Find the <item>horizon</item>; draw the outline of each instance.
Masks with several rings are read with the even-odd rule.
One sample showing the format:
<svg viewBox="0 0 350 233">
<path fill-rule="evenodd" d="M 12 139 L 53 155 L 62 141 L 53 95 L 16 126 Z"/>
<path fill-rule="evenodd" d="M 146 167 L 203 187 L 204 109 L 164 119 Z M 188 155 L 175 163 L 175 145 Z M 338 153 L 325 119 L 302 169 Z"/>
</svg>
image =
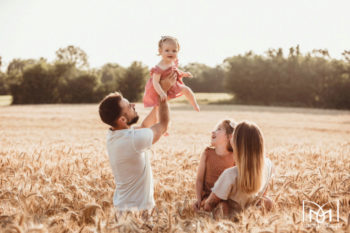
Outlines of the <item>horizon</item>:
<svg viewBox="0 0 350 233">
<path fill-rule="evenodd" d="M 87 53 L 89 63 L 91 68 L 98 68 L 107 63 L 115 63 L 127 67 L 134 61 L 139 61 L 150 67 L 158 63 L 157 44 L 162 35 L 172 35 L 178 38 L 180 43 L 179 64 L 183 65 L 195 62 L 214 67 L 222 63 L 224 59 L 251 51 L 261 56 L 269 49 L 283 48 L 284 55 L 288 54 L 288 49 L 299 45 L 303 55 L 315 49 L 328 49 L 331 58 L 338 59 L 343 59 L 341 53 L 350 48 L 350 33 L 348 29 L 350 17 L 346 10 L 350 8 L 350 3 L 343 1 L 332 2 L 328 0 L 304 2 L 300 0 L 296 1 L 291 5 L 274 0 L 262 2 L 255 0 L 244 2 L 234 2 L 225 0 L 215 3 L 196 0 L 189 2 L 182 0 L 173 5 L 167 4 L 159 0 L 148 2 L 139 1 L 119 2 L 106 0 L 101 2 L 77 0 L 71 3 L 67 0 L 50 2 L 39 0 L 26 1 L 16 0 L 0 2 L 0 33 L 7 36 L 0 37 L 0 54 L 3 62 L 2 69 L 6 69 L 7 65 L 15 58 L 26 59 L 34 59 L 45 58 L 50 62 L 54 61 L 56 50 L 71 45 L 79 47 Z"/>
</svg>

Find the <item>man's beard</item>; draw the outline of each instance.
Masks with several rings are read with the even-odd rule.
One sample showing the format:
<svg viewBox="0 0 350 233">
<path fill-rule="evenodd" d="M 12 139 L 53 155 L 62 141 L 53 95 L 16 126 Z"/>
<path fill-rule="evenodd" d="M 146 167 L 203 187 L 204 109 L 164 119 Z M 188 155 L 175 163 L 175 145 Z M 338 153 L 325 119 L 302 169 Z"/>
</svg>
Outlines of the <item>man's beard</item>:
<svg viewBox="0 0 350 233">
<path fill-rule="evenodd" d="M 128 122 L 127 123 L 128 127 L 129 126 L 138 122 L 139 118 L 139 116 L 136 116 Z"/>
</svg>

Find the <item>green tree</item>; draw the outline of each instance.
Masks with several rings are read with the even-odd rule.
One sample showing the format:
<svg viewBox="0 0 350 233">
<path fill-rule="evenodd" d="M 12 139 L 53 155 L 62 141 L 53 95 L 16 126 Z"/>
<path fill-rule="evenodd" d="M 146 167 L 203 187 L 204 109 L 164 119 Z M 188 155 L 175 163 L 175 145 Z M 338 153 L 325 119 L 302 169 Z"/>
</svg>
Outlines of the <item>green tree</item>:
<svg viewBox="0 0 350 233">
<path fill-rule="evenodd" d="M 96 102 L 100 99 L 97 97 L 95 92 L 97 87 L 97 77 L 94 75 L 90 73 L 84 73 L 74 78 L 68 80 L 67 87 L 66 91 L 63 94 L 63 96 L 61 96 L 62 102 L 67 103 L 89 103 Z"/>
<path fill-rule="evenodd" d="M 58 93 L 57 89 L 58 83 L 58 77 L 52 74 L 52 66 L 44 62 L 38 62 L 38 63 L 24 69 L 23 74 L 22 82 L 19 84 L 13 84 L 11 90 L 13 97 L 13 104 L 27 104 L 50 103 L 56 103 L 58 99 Z"/>
<path fill-rule="evenodd" d="M 71 91 L 69 86 L 72 79 L 74 79 L 80 75 L 81 71 L 80 71 L 76 68 L 74 64 L 70 63 L 64 63 L 56 61 L 54 65 L 53 74 L 58 77 L 58 86 L 59 98 L 58 102 L 69 103 L 71 100 L 70 93 Z"/>
<path fill-rule="evenodd" d="M 6 74 L 0 71 L 0 95 L 8 95 L 9 93 L 9 88 L 7 84 L 6 83 Z"/>
<path fill-rule="evenodd" d="M 1 71 L 2 62 L 2 58 L 0 55 L 0 95 L 5 95 L 9 93 L 8 87 L 6 83 L 6 74 Z"/>
<path fill-rule="evenodd" d="M 225 59 L 224 63 L 225 71 L 225 84 L 230 91 L 235 95 L 235 100 L 240 103 L 249 104 L 280 105 L 295 106 L 318 107 L 345 108 L 350 108 L 350 84 L 349 62 L 332 59 L 326 49 L 314 50 L 310 53 L 303 55 L 300 51 L 299 46 L 289 48 L 289 55 L 284 58 L 282 49 L 269 49 L 264 56 L 256 55 L 251 52 Z M 347 53 L 344 52 L 345 60 L 348 61 L 346 58 Z"/>
<path fill-rule="evenodd" d="M 107 63 L 101 68 L 99 72 L 100 74 L 101 87 L 102 89 L 106 94 L 115 91 L 119 89 L 118 83 L 122 78 L 125 75 L 126 69 L 121 66 L 117 64 L 111 63 Z"/>
<path fill-rule="evenodd" d="M 77 67 L 78 68 L 82 69 L 83 68 L 88 68 L 89 66 L 88 61 L 88 57 L 86 53 L 81 48 L 71 45 L 68 46 L 64 48 L 61 48 L 56 51 L 57 61 L 64 63 L 70 64 Z"/>
<path fill-rule="evenodd" d="M 191 63 L 184 67 L 183 66 L 183 70 L 191 72 L 194 77 L 193 79 L 185 78 L 183 79 L 184 81 L 193 91 L 198 92 L 225 92 L 224 81 L 224 69 L 220 66 L 213 68 L 204 64 L 196 63 Z"/>
<path fill-rule="evenodd" d="M 22 80 L 24 68 L 28 67 L 33 65 L 37 62 L 33 59 L 25 59 L 27 60 L 19 59 L 13 59 L 9 64 L 7 68 L 6 83 L 10 88 L 12 84 L 13 85 L 17 85 L 19 84 L 24 80 Z"/>
<path fill-rule="evenodd" d="M 124 75 L 120 80 L 118 84 L 119 85 L 119 89 L 122 93 L 124 97 L 128 99 L 130 101 L 136 101 L 140 100 L 144 91 L 144 87 L 146 79 L 148 75 L 148 69 L 145 65 L 144 67 L 141 62 L 133 62 L 127 69 Z"/>
</svg>

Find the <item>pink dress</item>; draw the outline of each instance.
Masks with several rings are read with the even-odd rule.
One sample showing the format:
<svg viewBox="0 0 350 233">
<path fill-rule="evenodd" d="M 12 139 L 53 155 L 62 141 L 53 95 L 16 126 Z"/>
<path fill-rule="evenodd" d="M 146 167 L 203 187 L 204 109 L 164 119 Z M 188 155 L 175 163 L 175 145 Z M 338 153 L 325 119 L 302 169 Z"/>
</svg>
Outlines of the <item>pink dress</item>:
<svg viewBox="0 0 350 233">
<path fill-rule="evenodd" d="M 151 77 L 147 82 L 145 87 L 145 91 L 143 99 L 144 107 L 151 107 L 158 106 L 159 104 L 159 96 L 155 89 L 154 90 L 153 81 L 153 77 L 152 79 L 153 74 L 159 74 L 161 75 L 160 80 L 164 79 L 166 77 L 172 73 L 174 70 L 177 74 L 177 80 L 175 84 L 168 90 L 167 95 L 169 99 L 177 98 L 178 97 L 182 95 L 181 90 L 181 86 L 179 85 L 184 85 L 183 81 L 182 83 L 183 72 L 181 71 L 177 68 L 177 64 L 174 65 L 164 70 L 162 69 L 158 66 L 153 67 L 150 72 Z"/>
</svg>

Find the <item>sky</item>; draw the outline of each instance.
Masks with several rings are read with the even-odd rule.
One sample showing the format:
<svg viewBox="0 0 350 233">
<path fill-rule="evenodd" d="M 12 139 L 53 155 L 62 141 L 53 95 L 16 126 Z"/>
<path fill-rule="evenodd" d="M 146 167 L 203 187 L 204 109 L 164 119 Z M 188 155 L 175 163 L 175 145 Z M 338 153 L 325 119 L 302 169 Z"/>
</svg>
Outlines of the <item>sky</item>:
<svg viewBox="0 0 350 233">
<path fill-rule="evenodd" d="M 300 45 L 301 52 L 305 53 L 317 49 L 328 49 L 332 58 L 341 58 L 341 53 L 345 50 L 350 50 L 350 0 L 295 0 L 291 1 L 279 0 L 214 0 L 178 0 L 174 1 L 158 0 L 8 0 L 0 0 L 0 53 L 3 63 L 2 69 L 7 66 L 12 59 L 17 58 L 27 59 L 44 57 L 50 61 L 54 61 L 57 49 L 72 45 L 78 46 L 87 53 L 90 67 L 100 67 L 108 62 L 117 63 L 123 66 L 128 66 L 134 61 L 140 61 L 148 66 L 153 66 L 158 63 L 160 59 L 157 55 L 157 45 L 161 36 L 170 35 L 178 38 L 181 48 L 179 55 L 179 65 L 185 65 L 191 62 L 197 62 L 215 66 L 222 63 L 225 58 L 244 53 L 251 50 L 258 54 L 262 54 L 270 48 L 283 48 L 286 54 L 291 46 Z"/>
</svg>

